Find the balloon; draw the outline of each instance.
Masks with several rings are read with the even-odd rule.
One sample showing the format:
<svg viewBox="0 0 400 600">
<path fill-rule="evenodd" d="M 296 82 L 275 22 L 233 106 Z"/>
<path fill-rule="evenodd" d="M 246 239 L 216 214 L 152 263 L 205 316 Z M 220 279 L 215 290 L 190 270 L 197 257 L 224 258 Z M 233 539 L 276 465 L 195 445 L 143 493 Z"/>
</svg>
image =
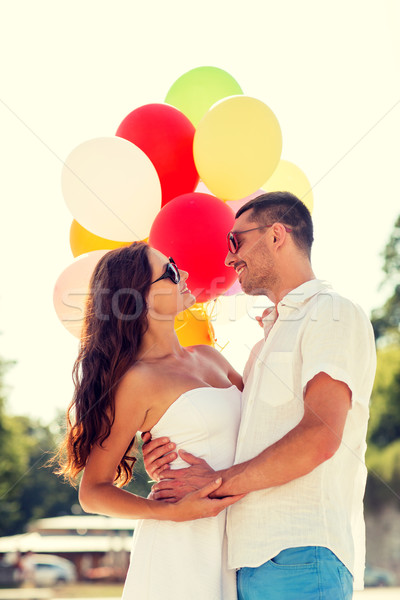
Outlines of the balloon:
<svg viewBox="0 0 400 600">
<path fill-rule="evenodd" d="M 242 292 L 242 289 L 238 279 L 236 279 L 232 286 L 224 293 L 224 296 L 229 296 L 236 295 Z"/>
<path fill-rule="evenodd" d="M 137 241 L 147 236 L 152 222 L 161 206 L 161 190 L 160 183 L 156 170 L 148 157 L 132 143 L 118 137 L 91 139 L 76 147 L 66 159 L 62 172 L 62 189 L 65 201 L 74 218 L 85 228 L 98 236 L 113 240 L 128 241 Z"/>
<path fill-rule="evenodd" d="M 83 227 L 75 220 L 73 219 L 70 230 L 70 246 L 74 257 L 77 257 L 81 255 L 95 250 L 104 249 L 115 249 L 129 244 L 132 242 L 123 242 L 110 240 L 94 235 Z"/>
<path fill-rule="evenodd" d="M 293 163 L 285 160 L 281 160 L 278 165 L 275 171 L 262 187 L 266 192 L 279 191 L 288 191 L 296 195 L 307 207 L 312 214 L 313 208 L 313 195 L 311 185 L 306 176 L 301 170 L 300 168 Z"/>
<path fill-rule="evenodd" d="M 151 160 L 158 174 L 160 180 L 162 193 L 162 205 L 181 194 L 194 191 L 199 178 L 193 159 L 193 141 L 195 129 L 187 117 L 174 107 L 163 104 L 149 104 L 140 107 L 131 112 L 122 122 L 117 130 L 116 135 L 126 139 L 138 146 Z"/>
<path fill-rule="evenodd" d="M 256 191 L 272 174 L 279 162 L 282 148 L 282 137 L 279 124 L 273 112 L 262 101 L 246 96 L 235 96 L 219 102 L 203 117 L 195 133 L 193 150 L 195 162 L 200 177 L 213 194 L 225 200 L 237 200 L 243 198 Z"/>
<path fill-rule="evenodd" d="M 214 330 L 209 318 L 203 308 L 197 304 L 177 315 L 175 322 L 175 329 L 179 342 L 183 346 L 188 346 L 202 344 L 214 346 L 215 342 L 215 335 Z"/>
<path fill-rule="evenodd" d="M 233 228 L 234 216 L 232 210 L 223 202 L 217 198 L 206 194 L 192 193 L 182 195 L 176 198 L 163 207 L 156 217 L 150 231 L 149 244 L 162 252 L 167 256 L 172 256 L 179 267 L 189 272 L 188 286 L 199 302 L 204 302 L 221 294 L 232 285 L 236 277 L 234 269 L 225 266 L 224 262 L 227 252 L 226 234 Z"/>
<path fill-rule="evenodd" d="M 65 328 L 76 337 L 80 338 L 83 321 L 85 305 L 88 297 L 90 278 L 100 258 L 106 254 L 109 250 L 97 250 L 79 258 L 63 270 L 56 282 L 53 294 L 53 302 L 58 317 Z"/>
<path fill-rule="evenodd" d="M 229 96 L 243 94 L 242 89 L 233 77 L 224 70 L 214 67 L 204 67 L 206 66 L 193 69 L 187 72 L 177 79 L 168 91 L 165 102 L 177 108 L 187 116 L 196 127 L 209 108 L 218 101 Z"/>
</svg>

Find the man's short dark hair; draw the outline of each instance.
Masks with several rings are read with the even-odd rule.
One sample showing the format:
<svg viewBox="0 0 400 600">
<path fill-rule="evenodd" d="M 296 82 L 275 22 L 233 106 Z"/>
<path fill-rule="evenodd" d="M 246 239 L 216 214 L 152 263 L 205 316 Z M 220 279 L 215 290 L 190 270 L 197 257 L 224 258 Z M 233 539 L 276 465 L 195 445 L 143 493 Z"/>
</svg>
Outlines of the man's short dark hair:
<svg viewBox="0 0 400 600">
<path fill-rule="evenodd" d="M 251 200 L 242 206 L 236 213 L 236 219 L 245 212 L 251 210 L 250 219 L 260 224 L 271 225 L 276 222 L 290 226 L 293 230 L 291 234 L 296 245 L 310 257 L 313 240 L 313 225 L 311 215 L 309 211 L 303 202 L 293 194 L 289 192 L 269 192 L 261 195 Z"/>
</svg>

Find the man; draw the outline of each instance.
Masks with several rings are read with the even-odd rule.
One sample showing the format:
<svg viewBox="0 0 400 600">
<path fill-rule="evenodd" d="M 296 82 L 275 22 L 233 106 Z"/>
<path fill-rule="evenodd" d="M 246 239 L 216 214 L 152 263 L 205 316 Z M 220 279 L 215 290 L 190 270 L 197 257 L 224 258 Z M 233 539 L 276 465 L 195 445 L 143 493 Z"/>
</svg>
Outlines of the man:
<svg viewBox="0 0 400 600">
<path fill-rule="evenodd" d="M 230 567 L 238 569 L 238 596 L 240 600 L 261 599 L 280 600 L 351 599 L 354 575 L 358 586 L 362 577 L 365 547 L 362 502 L 365 488 L 366 472 L 364 460 L 369 401 L 376 365 L 375 345 L 371 325 L 359 307 L 333 291 L 328 284 L 315 278 L 310 259 L 313 231 L 311 216 L 305 206 L 291 193 L 276 192 L 262 195 L 246 204 L 238 211 L 233 231 L 228 234 L 229 251 L 225 263 L 236 269 L 242 289 L 248 294 L 265 294 L 274 302 L 274 310 L 264 317 L 264 338 L 252 350 L 244 375 L 243 407 L 234 466 L 217 474 L 224 479 L 217 496 L 246 493 L 246 497 L 229 509 L 227 526 Z M 148 471 L 168 480 L 156 485 L 155 493 L 158 498 L 179 497 L 181 491 L 201 487 L 216 476 L 204 461 L 182 451 L 181 456 L 191 465 L 188 469 L 168 470 L 165 450 L 155 440 L 143 448 Z"/>
</svg>

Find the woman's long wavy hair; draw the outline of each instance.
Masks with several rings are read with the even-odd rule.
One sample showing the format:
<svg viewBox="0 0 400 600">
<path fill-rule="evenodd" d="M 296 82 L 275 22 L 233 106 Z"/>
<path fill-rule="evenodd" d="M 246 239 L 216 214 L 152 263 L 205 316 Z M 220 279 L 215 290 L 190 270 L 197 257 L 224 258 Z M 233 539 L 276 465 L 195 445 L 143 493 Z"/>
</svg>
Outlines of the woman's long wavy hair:
<svg viewBox="0 0 400 600">
<path fill-rule="evenodd" d="M 146 300 L 152 278 L 152 271 L 148 256 L 149 248 L 146 243 L 136 242 L 128 246 L 110 251 L 101 258 L 92 275 L 85 312 L 79 352 L 73 368 L 74 395 L 67 412 L 67 429 L 65 437 L 56 457 L 59 466 L 56 472 L 76 484 L 78 474 L 84 469 L 90 452 L 94 444 L 102 444 L 109 435 L 115 418 L 115 394 L 119 382 L 136 360 L 143 336 L 148 326 Z M 134 462 L 134 436 L 117 468 L 114 481 L 119 485 L 124 485 L 131 479 Z"/>
</svg>

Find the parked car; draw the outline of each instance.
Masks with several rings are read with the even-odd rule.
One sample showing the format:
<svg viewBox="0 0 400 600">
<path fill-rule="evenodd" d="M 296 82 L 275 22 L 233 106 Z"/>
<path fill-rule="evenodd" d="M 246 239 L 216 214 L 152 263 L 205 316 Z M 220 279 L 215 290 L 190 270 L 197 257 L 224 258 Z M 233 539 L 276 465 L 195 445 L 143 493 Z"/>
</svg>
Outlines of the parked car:
<svg viewBox="0 0 400 600">
<path fill-rule="evenodd" d="M 365 587 L 375 587 L 392 586 L 396 585 L 395 576 L 390 572 L 386 570 L 379 568 L 374 567 L 367 565 L 365 569 L 364 577 L 364 581 Z"/>
<path fill-rule="evenodd" d="M 8 588 L 17 587 L 21 581 L 21 577 L 20 572 L 14 565 L 5 563 L 0 561 L 0 588 Z"/>
<path fill-rule="evenodd" d="M 75 565 L 69 560 L 53 555 L 30 554 L 29 559 L 30 567 L 32 571 L 32 577 L 34 585 L 42 587 L 55 585 L 65 583 L 75 582 L 77 578 Z"/>
</svg>

